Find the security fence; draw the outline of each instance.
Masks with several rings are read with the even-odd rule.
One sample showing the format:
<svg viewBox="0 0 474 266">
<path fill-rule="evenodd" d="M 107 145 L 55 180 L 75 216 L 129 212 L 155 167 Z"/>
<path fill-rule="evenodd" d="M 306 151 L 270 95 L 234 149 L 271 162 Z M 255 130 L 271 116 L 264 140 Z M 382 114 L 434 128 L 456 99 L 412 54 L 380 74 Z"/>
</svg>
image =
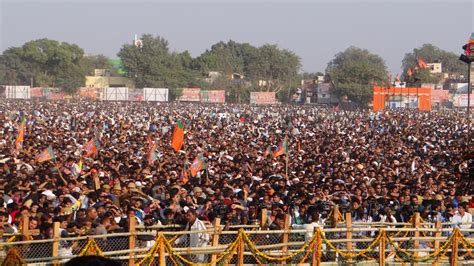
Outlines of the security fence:
<svg viewBox="0 0 474 266">
<path fill-rule="evenodd" d="M 302 230 L 293 230 L 289 224 L 285 224 L 283 230 L 273 230 L 263 229 L 256 226 L 237 226 L 226 228 L 220 225 L 219 219 L 203 231 L 186 231 L 178 226 L 155 226 L 146 228 L 134 225 L 134 219 L 130 219 L 129 232 L 109 234 L 61 238 L 59 233 L 59 223 L 54 225 L 51 239 L 33 240 L 25 235 L 25 229 L 21 227 L 22 235 L 4 235 L 0 251 L 0 258 L 6 265 L 31 264 L 58 265 L 74 257 L 94 254 L 111 258 L 125 265 L 254 265 L 281 265 L 285 264 L 298 265 L 348 264 L 365 263 L 384 265 L 423 264 L 438 265 L 474 265 L 474 231 L 472 224 L 467 228 L 455 228 L 450 224 L 424 222 L 416 213 L 409 223 L 352 223 L 349 215 L 339 221 L 335 221 L 332 227 L 330 222 L 323 227 L 314 225 Z"/>
</svg>

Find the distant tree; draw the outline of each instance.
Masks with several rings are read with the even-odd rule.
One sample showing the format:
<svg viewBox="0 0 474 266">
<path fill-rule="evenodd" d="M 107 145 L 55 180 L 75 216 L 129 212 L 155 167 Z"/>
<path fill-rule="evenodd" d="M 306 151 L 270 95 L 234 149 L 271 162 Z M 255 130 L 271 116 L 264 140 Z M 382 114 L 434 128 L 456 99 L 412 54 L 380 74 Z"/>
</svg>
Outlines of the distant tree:
<svg viewBox="0 0 474 266">
<path fill-rule="evenodd" d="M 84 86 L 86 69 L 84 57 L 84 52 L 78 45 L 46 39 L 40 39 L 27 42 L 21 47 L 15 47 L 7 49 L 0 57 L 0 62 L 1 68 L 5 69 L 5 74 L 0 76 L 4 80 L 0 81 L 5 84 L 29 84 L 32 78 L 35 86 L 59 87 L 65 89 L 67 93 L 72 93 L 79 87 Z"/>
<path fill-rule="evenodd" d="M 310 80 L 317 79 L 319 75 L 320 76 L 324 76 L 324 73 L 320 72 L 311 73 L 309 72 L 304 72 L 302 73 L 301 73 L 299 77 L 301 78 L 299 79 L 306 80 Z"/>
<path fill-rule="evenodd" d="M 200 72 L 205 75 L 210 71 L 218 71 L 226 75 L 229 75 L 233 73 L 237 73 L 249 76 L 248 66 L 252 55 L 257 52 L 257 48 L 247 43 L 239 43 L 231 40 L 226 43 L 222 42 L 217 43 L 211 46 L 211 48 L 192 61 L 192 68 Z"/>
<path fill-rule="evenodd" d="M 292 86 L 299 83 L 298 76 L 298 72 L 301 66 L 300 59 L 296 54 L 288 50 L 279 48 L 275 45 L 270 45 L 266 44 L 258 48 L 258 52 L 252 55 L 248 68 L 255 85 L 260 81 L 264 82 L 262 89 L 268 91 L 283 92 L 286 96 L 286 91 Z"/>
<path fill-rule="evenodd" d="M 327 75 L 334 84 L 336 94 L 340 96 L 346 96 L 351 100 L 360 104 L 366 104 L 370 101 L 374 82 L 379 84 L 383 84 L 387 82 L 388 76 L 387 68 L 384 61 L 380 56 L 370 53 L 368 50 L 355 47 L 350 47 L 343 52 L 336 54 L 334 59 L 329 62 L 326 71 Z"/>
<path fill-rule="evenodd" d="M 434 63 L 438 62 L 442 63 L 442 71 L 445 73 L 453 73 L 464 74 L 465 78 L 467 75 L 467 69 L 464 63 L 458 60 L 458 55 L 454 53 L 443 50 L 431 44 L 423 44 L 421 47 L 413 49 L 413 51 L 405 55 L 402 61 L 403 75 L 400 77 L 410 85 L 421 85 L 421 83 L 437 83 L 442 79 L 442 75 L 434 75 L 430 74 L 429 69 L 416 69 L 418 59 L 422 59 L 427 63 Z M 406 71 L 411 68 L 414 75 L 409 76 Z"/>
<path fill-rule="evenodd" d="M 84 59 L 85 59 L 85 63 L 86 69 L 87 74 L 91 75 L 93 74 L 95 69 L 112 69 L 112 65 L 109 58 L 101 54 L 97 55 L 86 56 Z"/>
<path fill-rule="evenodd" d="M 161 37 L 146 34 L 141 37 L 142 42 L 142 46 L 138 47 L 132 44 L 124 44 L 118 54 L 125 68 L 127 69 L 129 77 L 135 81 L 136 86 L 140 88 L 147 87 L 169 87 L 174 88 L 187 86 L 194 81 L 196 76 L 194 72 L 187 67 L 191 64 L 191 57 L 187 51 L 180 54 L 176 53 L 170 52 L 168 45 L 168 41 Z"/>
</svg>

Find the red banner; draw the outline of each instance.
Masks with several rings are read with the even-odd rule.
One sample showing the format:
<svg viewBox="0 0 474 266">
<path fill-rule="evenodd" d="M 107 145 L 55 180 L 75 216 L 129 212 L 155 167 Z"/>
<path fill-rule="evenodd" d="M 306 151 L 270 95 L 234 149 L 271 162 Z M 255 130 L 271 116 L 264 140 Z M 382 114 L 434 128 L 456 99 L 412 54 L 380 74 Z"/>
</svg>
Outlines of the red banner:
<svg viewBox="0 0 474 266">
<path fill-rule="evenodd" d="M 30 88 L 30 97 L 35 97 L 40 98 L 38 97 L 43 97 L 43 89 L 40 87 L 36 87 L 34 88 Z"/>
<path fill-rule="evenodd" d="M 253 104 L 273 104 L 277 103 L 276 98 L 276 93 L 274 92 L 251 92 L 250 99 L 250 103 Z"/>
<path fill-rule="evenodd" d="M 81 97 L 88 98 L 97 99 L 99 95 L 98 89 L 96 88 L 85 87 L 81 87 L 80 89 L 79 87 L 79 96 Z"/>
<path fill-rule="evenodd" d="M 206 103 L 224 103 L 225 101 L 225 91 L 223 90 L 205 90 L 201 91 L 201 102 Z"/>
<path fill-rule="evenodd" d="M 183 88 L 182 91 L 182 96 L 180 97 L 180 101 L 199 102 L 200 100 L 200 88 Z"/>
</svg>

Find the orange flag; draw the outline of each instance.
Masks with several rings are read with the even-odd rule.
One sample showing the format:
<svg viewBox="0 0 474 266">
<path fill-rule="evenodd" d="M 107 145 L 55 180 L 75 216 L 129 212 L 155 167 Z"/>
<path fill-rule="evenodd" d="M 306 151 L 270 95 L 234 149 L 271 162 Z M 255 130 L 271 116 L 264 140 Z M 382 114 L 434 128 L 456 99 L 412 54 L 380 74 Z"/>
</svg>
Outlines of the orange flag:
<svg viewBox="0 0 474 266">
<path fill-rule="evenodd" d="M 422 59 L 420 58 L 417 63 L 419 68 L 423 69 L 428 67 L 427 63 Z"/>
<path fill-rule="evenodd" d="M 178 121 L 176 126 L 175 127 L 173 132 L 171 145 L 176 152 L 179 152 L 181 148 L 184 143 L 184 128 L 182 123 L 180 122 L 182 121 Z"/>
<path fill-rule="evenodd" d="M 191 174 L 193 177 L 197 176 L 197 174 L 200 170 L 205 169 L 206 169 L 206 165 L 205 160 L 202 154 L 199 154 L 195 159 L 192 164 L 190 168 Z"/>
<path fill-rule="evenodd" d="M 18 129 L 18 134 L 15 143 L 15 147 L 18 151 L 22 146 L 22 144 L 24 140 L 24 136 L 26 125 L 26 117 L 23 117 Z"/>
<path fill-rule="evenodd" d="M 90 156 L 96 154 L 98 151 L 100 147 L 99 141 L 94 138 L 93 138 L 85 144 L 83 148 L 86 153 L 86 156 Z"/>
</svg>

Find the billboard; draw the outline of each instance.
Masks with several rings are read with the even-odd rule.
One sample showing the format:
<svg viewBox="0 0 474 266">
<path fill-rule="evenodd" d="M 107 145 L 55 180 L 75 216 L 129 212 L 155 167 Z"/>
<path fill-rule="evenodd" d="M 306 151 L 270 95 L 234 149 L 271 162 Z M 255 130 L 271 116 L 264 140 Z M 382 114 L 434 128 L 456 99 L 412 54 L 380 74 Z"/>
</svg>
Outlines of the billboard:
<svg viewBox="0 0 474 266">
<path fill-rule="evenodd" d="M 168 100 L 169 93 L 169 89 L 165 88 L 143 88 L 143 100 L 145 101 L 158 102 L 167 102 Z"/>
<path fill-rule="evenodd" d="M 79 88 L 79 96 L 84 98 L 97 99 L 99 94 L 97 88 L 91 87 L 83 87 Z"/>
<path fill-rule="evenodd" d="M 379 86 L 374 86 L 373 89 L 373 104 L 372 102 L 373 111 L 376 112 L 383 110 L 386 108 L 397 108 L 401 107 L 412 108 L 417 108 L 421 111 L 430 111 L 432 103 L 431 100 L 431 88 L 398 88 L 392 87 L 388 88 Z"/>
<path fill-rule="evenodd" d="M 202 90 L 201 93 L 201 102 L 206 103 L 225 103 L 225 91 L 223 90 Z"/>
<path fill-rule="evenodd" d="M 143 93 L 141 89 L 129 89 L 128 94 L 128 100 L 131 101 L 143 101 Z"/>
<path fill-rule="evenodd" d="M 453 105 L 456 107 L 467 107 L 468 105 L 468 94 L 458 94 L 453 97 Z M 474 103 L 474 94 L 471 94 L 470 97 L 470 105 L 472 106 Z"/>
<path fill-rule="evenodd" d="M 197 102 L 201 101 L 200 100 L 200 88 L 183 88 L 182 91 L 182 95 L 179 99 L 181 100 L 179 101 Z"/>
<path fill-rule="evenodd" d="M 276 98 L 276 93 L 274 92 L 251 92 L 250 97 L 250 103 L 253 104 L 273 104 L 277 103 Z"/>
<path fill-rule="evenodd" d="M 48 100 L 62 100 L 66 98 L 66 94 L 62 92 L 53 91 L 55 92 L 50 92 L 47 97 Z"/>
<path fill-rule="evenodd" d="M 104 89 L 101 96 L 101 100 L 106 101 L 128 101 L 128 87 L 110 87 Z"/>
<path fill-rule="evenodd" d="M 7 99 L 30 99 L 30 86 L 5 86 L 5 95 Z"/>
<path fill-rule="evenodd" d="M 442 102 L 448 101 L 449 97 L 449 91 L 447 90 L 432 90 L 431 93 L 431 99 L 432 103 L 444 103 Z"/>
<path fill-rule="evenodd" d="M 41 87 L 37 87 L 33 88 L 30 88 L 30 97 L 35 98 L 39 98 L 43 97 L 43 88 Z"/>
</svg>

